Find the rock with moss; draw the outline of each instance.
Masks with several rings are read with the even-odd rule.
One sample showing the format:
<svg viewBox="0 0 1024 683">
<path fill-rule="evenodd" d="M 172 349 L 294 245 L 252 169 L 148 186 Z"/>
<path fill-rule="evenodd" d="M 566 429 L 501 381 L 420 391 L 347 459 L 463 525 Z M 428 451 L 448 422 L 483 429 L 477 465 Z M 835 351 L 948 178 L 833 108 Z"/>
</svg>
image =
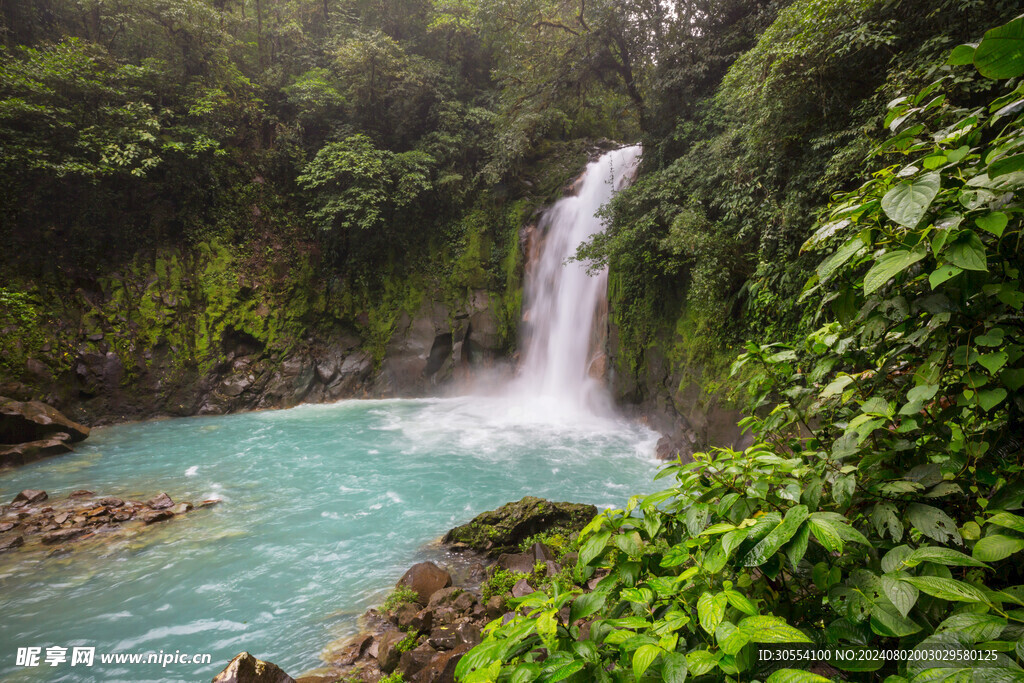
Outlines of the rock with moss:
<svg viewBox="0 0 1024 683">
<path fill-rule="evenodd" d="M 482 513 L 467 524 L 452 529 L 444 536 L 443 543 L 456 550 L 469 549 L 486 553 L 493 558 L 505 553 L 516 553 L 524 540 L 554 528 L 571 531 L 579 531 L 597 515 L 597 508 L 591 505 L 563 502 L 553 502 L 528 495 L 519 501 L 508 503 L 495 510 Z"/>
</svg>

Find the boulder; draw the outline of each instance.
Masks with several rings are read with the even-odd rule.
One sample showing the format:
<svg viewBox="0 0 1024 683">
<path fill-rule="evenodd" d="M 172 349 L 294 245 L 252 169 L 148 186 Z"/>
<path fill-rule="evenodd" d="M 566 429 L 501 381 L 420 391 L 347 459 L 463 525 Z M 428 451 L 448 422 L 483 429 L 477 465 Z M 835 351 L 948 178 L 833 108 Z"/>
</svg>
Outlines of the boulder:
<svg viewBox="0 0 1024 683">
<path fill-rule="evenodd" d="M 412 620 L 422 609 L 420 605 L 416 603 L 403 603 L 391 612 L 389 616 L 389 620 L 403 630 L 407 630 Z"/>
<path fill-rule="evenodd" d="M 45 491 L 26 489 L 17 494 L 11 503 L 11 507 L 15 509 L 28 505 L 42 502 L 48 500 L 48 495 Z"/>
<path fill-rule="evenodd" d="M 397 611 L 393 618 L 393 622 L 404 631 L 420 633 L 430 630 L 433 620 L 434 611 L 430 609 L 420 609 L 419 605 L 415 603 L 404 603 Z"/>
<path fill-rule="evenodd" d="M 519 579 L 513 587 L 511 591 L 513 598 L 521 598 L 536 591 L 527 581 L 526 579 Z"/>
<path fill-rule="evenodd" d="M 515 553 L 522 542 L 531 536 L 556 528 L 571 532 L 581 530 L 597 513 L 596 507 L 591 505 L 547 501 L 540 498 L 528 496 L 517 502 L 509 503 L 493 511 L 484 512 L 467 524 L 452 529 L 444 536 L 443 543 L 460 548 L 467 548 L 488 553 L 493 558 L 505 553 Z"/>
<path fill-rule="evenodd" d="M 538 542 L 534 544 L 528 552 L 532 553 L 535 561 L 545 563 L 550 562 L 554 562 L 556 559 L 553 552 L 543 543 Z"/>
<path fill-rule="evenodd" d="M 460 660 L 471 648 L 465 645 L 461 645 L 448 652 L 440 652 L 435 655 L 426 667 L 413 678 L 413 683 L 455 683 L 454 673 L 457 665 Z"/>
<path fill-rule="evenodd" d="M 415 565 L 408 570 L 398 582 L 396 586 L 407 586 L 418 593 L 418 602 L 423 605 L 427 605 L 434 592 L 452 585 L 452 579 L 449 573 L 432 562 L 423 562 Z"/>
<path fill-rule="evenodd" d="M 382 634 L 376 641 L 377 649 L 377 658 L 380 668 L 386 673 L 392 672 L 397 666 L 400 660 L 401 654 L 397 648 L 398 644 L 404 640 L 406 634 L 397 630 L 390 630 Z"/>
<path fill-rule="evenodd" d="M 428 665 L 436 655 L 437 651 L 429 645 L 425 643 L 416 648 L 408 651 L 401 654 L 396 670 L 400 672 L 406 681 L 410 681 L 414 676 Z"/>
<path fill-rule="evenodd" d="M 124 505 L 124 501 L 121 499 L 113 497 L 108 497 L 100 500 L 99 505 L 106 507 L 119 507 Z"/>
<path fill-rule="evenodd" d="M 469 647 L 474 647 L 480 643 L 482 639 L 481 635 L 481 631 L 479 627 L 470 622 L 463 622 L 456 625 L 455 629 L 458 642 L 459 645 L 465 645 Z"/>
<path fill-rule="evenodd" d="M 212 683 L 295 683 L 294 679 L 272 663 L 263 661 L 246 652 L 242 652 L 231 661 L 226 668 L 212 679 Z"/>
<path fill-rule="evenodd" d="M 67 453 L 73 450 L 70 444 L 70 435 L 65 432 L 59 432 L 45 438 L 0 448 L 0 466 L 15 466 L 29 463 L 45 457 Z"/>
<path fill-rule="evenodd" d="M 62 432 L 68 434 L 71 441 L 76 442 L 87 438 L 90 432 L 89 428 L 70 420 L 55 408 L 38 401 L 21 402 L 0 395 L 0 443 L 9 444 L 17 444 L 41 440 Z"/>
<path fill-rule="evenodd" d="M 449 650 L 454 649 L 459 642 L 455 626 L 453 625 L 441 625 L 434 628 L 431 632 L 427 642 L 433 647 L 439 650 Z"/>
<path fill-rule="evenodd" d="M 164 510 L 157 510 L 146 513 L 141 517 L 142 521 L 147 525 L 170 519 L 174 517 L 174 513 L 166 509 Z"/>
<path fill-rule="evenodd" d="M 492 620 L 501 616 L 504 612 L 504 601 L 501 596 L 495 595 L 488 599 L 486 606 L 486 615 L 488 620 Z"/>
<path fill-rule="evenodd" d="M 165 493 L 160 493 L 160 494 L 145 502 L 146 506 L 154 510 L 161 510 L 170 508 L 174 506 L 173 500 Z"/>
<path fill-rule="evenodd" d="M 532 572 L 535 564 L 535 556 L 531 551 L 514 554 L 501 554 L 496 561 L 495 566 L 512 572 L 528 574 Z"/>
<path fill-rule="evenodd" d="M 427 605 L 427 609 L 436 609 L 443 606 L 449 606 L 459 596 L 467 592 L 463 589 L 456 586 L 450 586 L 434 592 Z"/>
</svg>

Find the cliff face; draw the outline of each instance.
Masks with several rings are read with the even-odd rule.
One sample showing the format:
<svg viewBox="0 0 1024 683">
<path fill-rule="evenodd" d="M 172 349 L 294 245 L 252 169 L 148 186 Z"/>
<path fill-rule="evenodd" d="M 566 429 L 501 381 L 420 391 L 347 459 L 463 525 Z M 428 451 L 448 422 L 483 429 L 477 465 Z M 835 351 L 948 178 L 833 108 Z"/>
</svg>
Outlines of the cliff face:
<svg viewBox="0 0 1024 683">
<path fill-rule="evenodd" d="M 358 294 L 317 275 L 316 253 L 273 254 L 259 263 L 245 262 L 238 250 L 215 242 L 164 251 L 151 258 L 138 257 L 124 269 L 81 281 L 18 282 L 18 310 L 4 309 L 0 394 L 25 400 L 40 399 L 91 425 L 163 415 L 213 414 L 356 397 L 421 395 L 452 379 L 460 368 L 490 364 L 505 356 L 513 341 L 504 290 L 493 292 L 465 281 L 458 287 L 420 277 L 393 277 L 378 288 Z M 516 286 L 514 258 L 509 283 Z"/>
</svg>

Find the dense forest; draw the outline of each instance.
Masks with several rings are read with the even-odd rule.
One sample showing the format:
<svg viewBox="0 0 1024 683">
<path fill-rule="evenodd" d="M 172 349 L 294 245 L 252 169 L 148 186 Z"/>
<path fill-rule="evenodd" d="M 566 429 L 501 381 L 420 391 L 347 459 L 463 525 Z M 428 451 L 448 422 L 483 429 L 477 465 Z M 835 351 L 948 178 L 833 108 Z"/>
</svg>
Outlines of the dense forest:
<svg viewBox="0 0 1024 683">
<path fill-rule="evenodd" d="M 150 372 L 179 387 L 225 370 L 246 345 L 263 348 L 276 366 L 300 350 L 349 334 L 376 369 L 386 362 L 402 320 L 427 300 L 447 302 L 449 319 L 479 292 L 492 316 L 494 354 L 514 355 L 524 266 L 520 230 L 576 176 L 594 149 L 639 142 L 644 150 L 639 177 L 603 211 L 607 229 L 579 249 L 578 259 L 608 268 L 616 397 L 687 416 L 697 402 L 725 402 L 744 410 L 755 445 L 743 452 L 709 448 L 663 470 L 674 486 L 598 517 L 574 542 L 579 563 L 519 603 L 529 614 L 498 625 L 458 666 L 466 681 L 741 680 L 799 683 L 829 679 L 798 667 L 770 674 L 752 659 L 750 643 L 803 642 L 901 647 L 977 645 L 998 653 L 989 669 L 952 664 L 930 669 L 886 662 L 852 671 L 855 680 L 1020 680 L 1024 645 L 1024 529 L 1021 448 L 1024 366 L 1021 224 L 1024 207 L 1024 20 L 1011 0 L 0 0 L 0 240 L 0 378 L 6 387 L 73 409 L 115 385 L 127 392 Z M 154 412 L 198 412 L 172 387 Z M 118 373 L 96 379 L 91 357 L 118 364 Z"/>
</svg>

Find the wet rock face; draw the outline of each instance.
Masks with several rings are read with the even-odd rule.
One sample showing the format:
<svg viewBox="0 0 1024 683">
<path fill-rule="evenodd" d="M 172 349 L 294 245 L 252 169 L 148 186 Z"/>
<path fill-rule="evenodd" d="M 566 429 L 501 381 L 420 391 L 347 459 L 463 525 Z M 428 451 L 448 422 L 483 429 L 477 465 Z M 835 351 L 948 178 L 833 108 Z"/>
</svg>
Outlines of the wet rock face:
<svg viewBox="0 0 1024 683">
<path fill-rule="evenodd" d="M 509 503 L 493 511 L 484 512 L 469 523 L 452 529 L 445 536 L 442 542 L 456 550 L 469 549 L 486 553 L 493 558 L 505 553 L 515 553 L 522 542 L 533 535 L 555 528 L 560 528 L 569 531 L 579 531 L 597 515 L 596 506 L 572 503 L 552 502 L 539 498 L 528 496 L 517 502 Z"/>
<path fill-rule="evenodd" d="M 0 396 L 0 467 L 24 464 L 46 456 L 55 455 L 72 451 L 70 443 L 84 440 L 90 432 L 89 428 L 72 421 L 54 408 L 38 401 L 23 402 Z"/>
<path fill-rule="evenodd" d="M 415 565 L 408 570 L 399 581 L 397 585 L 409 587 L 418 594 L 420 604 L 426 605 L 434 593 L 451 585 L 452 581 L 451 575 L 446 570 L 442 569 L 432 562 L 423 562 Z"/>
<path fill-rule="evenodd" d="M 272 663 L 261 660 L 247 652 L 242 652 L 231 661 L 226 668 L 212 679 L 212 683 L 295 683 L 294 679 Z"/>
</svg>

